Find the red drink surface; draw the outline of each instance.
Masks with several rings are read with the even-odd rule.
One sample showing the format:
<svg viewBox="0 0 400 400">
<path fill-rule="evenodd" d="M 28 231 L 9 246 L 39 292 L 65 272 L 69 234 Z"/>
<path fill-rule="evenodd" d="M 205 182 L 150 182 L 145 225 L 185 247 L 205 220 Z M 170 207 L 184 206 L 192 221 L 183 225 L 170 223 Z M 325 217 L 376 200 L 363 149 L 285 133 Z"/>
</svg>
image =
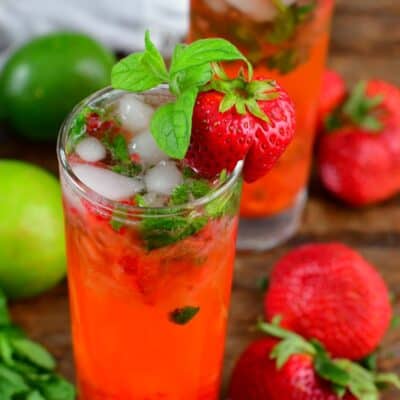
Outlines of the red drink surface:
<svg viewBox="0 0 400 400">
<path fill-rule="evenodd" d="M 277 45 L 269 44 L 265 38 L 267 33 L 272 30 L 271 22 L 256 22 L 246 15 L 230 7 L 222 12 L 214 10 L 207 5 L 207 0 L 191 0 L 191 27 L 189 39 L 194 40 L 204 37 L 224 37 L 239 47 L 255 66 L 255 75 L 276 79 L 294 100 L 296 107 L 297 128 L 295 138 L 271 172 L 266 176 L 254 183 L 244 185 L 241 206 L 241 216 L 255 218 L 273 215 L 291 207 L 307 183 L 312 159 L 312 150 L 315 134 L 316 110 L 322 75 L 324 69 L 329 40 L 330 20 L 335 0 L 317 0 L 316 7 L 310 20 L 298 26 L 293 37 Z M 290 54 L 295 60 L 289 69 L 272 67 L 271 61 L 275 55 Z M 239 65 L 231 64 L 225 67 L 233 74 L 237 72 Z M 286 66 L 291 62 L 286 59 Z"/>
</svg>

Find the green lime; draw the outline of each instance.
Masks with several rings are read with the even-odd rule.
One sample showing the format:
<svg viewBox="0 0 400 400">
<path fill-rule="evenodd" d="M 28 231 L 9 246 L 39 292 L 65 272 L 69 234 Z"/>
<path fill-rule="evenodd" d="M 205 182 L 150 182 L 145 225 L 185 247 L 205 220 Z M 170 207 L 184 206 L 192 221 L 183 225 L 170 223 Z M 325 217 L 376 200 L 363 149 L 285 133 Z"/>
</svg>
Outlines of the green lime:
<svg viewBox="0 0 400 400">
<path fill-rule="evenodd" d="M 20 134 L 34 140 L 48 140 L 56 138 L 60 125 L 67 115 L 77 103 L 90 94 L 110 84 L 111 70 L 115 60 L 112 53 L 90 37 L 78 33 L 58 32 L 34 39 L 19 49 L 8 59 L 0 76 L 0 94 L 1 102 L 8 120 Z"/>
<path fill-rule="evenodd" d="M 60 185 L 56 178 L 36 166 L 18 161 L 8 160 L 0 160 L 0 286 L 10 298 L 33 296 L 46 290 L 58 283 L 65 275 L 65 256 L 63 218 Z"/>
</svg>

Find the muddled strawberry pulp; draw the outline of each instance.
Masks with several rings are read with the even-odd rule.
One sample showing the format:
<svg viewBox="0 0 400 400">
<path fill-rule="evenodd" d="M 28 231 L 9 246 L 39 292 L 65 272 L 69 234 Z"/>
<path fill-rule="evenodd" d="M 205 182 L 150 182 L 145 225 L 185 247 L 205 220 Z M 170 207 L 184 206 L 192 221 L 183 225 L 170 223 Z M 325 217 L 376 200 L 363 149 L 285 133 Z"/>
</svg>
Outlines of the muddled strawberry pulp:
<svg viewBox="0 0 400 400">
<path fill-rule="evenodd" d="M 240 194 L 240 182 L 223 170 L 214 180 L 203 179 L 181 161 L 172 160 L 159 149 L 150 133 L 150 120 L 155 108 L 170 99 L 165 90 L 142 95 L 113 91 L 77 110 L 65 127 L 65 167 L 61 172 L 66 220 L 69 287 L 75 356 L 81 400 L 180 400 L 216 400 L 218 396 L 237 230 L 237 212 Z"/>
</svg>

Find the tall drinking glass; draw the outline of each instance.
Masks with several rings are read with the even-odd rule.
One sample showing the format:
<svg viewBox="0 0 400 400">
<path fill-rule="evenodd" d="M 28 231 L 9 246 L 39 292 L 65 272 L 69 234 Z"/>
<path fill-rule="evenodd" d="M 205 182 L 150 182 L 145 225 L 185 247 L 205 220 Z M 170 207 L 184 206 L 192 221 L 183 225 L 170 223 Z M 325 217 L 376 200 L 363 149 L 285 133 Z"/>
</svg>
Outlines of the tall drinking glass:
<svg viewBox="0 0 400 400">
<path fill-rule="evenodd" d="M 125 94 L 119 91 L 107 89 L 86 100 L 75 109 L 62 128 L 59 139 L 58 152 L 64 203 L 67 243 L 68 275 L 74 351 L 80 400 L 214 400 L 218 399 L 231 288 L 241 189 L 241 165 L 214 190 L 203 198 L 176 207 L 140 207 L 106 198 L 92 189 L 98 184 L 104 189 L 105 182 L 93 182 L 100 177 L 93 175 L 89 187 L 74 172 L 75 156 L 69 154 L 69 139 L 76 131 L 79 115 L 88 108 L 99 110 L 110 108 Z M 164 98 L 152 91 L 138 96 L 153 104 Z"/>
<path fill-rule="evenodd" d="M 189 40 L 216 36 L 226 38 L 239 47 L 255 66 L 255 75 L 274 78 L 286 89 L 296 104 L 297 129 L 295 138 L 275 167 L 266 177 L 252 184 L 244 184 L 241 212 L 238 247 L 244 249 L 256 249 L 263 250 L 273 247 L 289 237 L 297 230 L 306 197 L 306 187 L 310 170 L 316 121 L 316 110 L 323 70 L 325 65 L 334 0 L 191 0 L 191 24 Z M 233 72 L 239 67 L 235 64 L 226 66 Z"/>
</svg>

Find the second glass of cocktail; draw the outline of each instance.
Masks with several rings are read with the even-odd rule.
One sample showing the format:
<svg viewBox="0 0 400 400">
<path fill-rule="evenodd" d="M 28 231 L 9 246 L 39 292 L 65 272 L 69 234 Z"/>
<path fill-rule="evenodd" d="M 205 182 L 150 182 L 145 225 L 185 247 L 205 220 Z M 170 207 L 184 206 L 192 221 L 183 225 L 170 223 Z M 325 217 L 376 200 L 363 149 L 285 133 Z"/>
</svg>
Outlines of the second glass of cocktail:
<svg viewBox="0 0 400 400">
<path fill-rule="evenodd" d="M 232 138 L 240 135 L 240 130 L 225 129 L 212 136 L 213 128 L 203 116 L 211 114 L 210 104 L 216 99 L 220 102 L 224 95 L 206 85 L 240 86 L 240 93 L 250 89 L 259 102 L 257 106 L 253 101 L 249 106 L 258 116 L 248 113 L 246 96 L 242 115 L 234 109 L 214 112 L 220 126 L 254 126 L 279 123 L 272 114 L 271 121 L 260 108 L 277 111 L 277 115 L 287 115 L 287 121 L 279 121 L 289 141 L 293 134 L 293 107 L 286 94 L 269 81 L 252 83 L 239 78 L 232 83 L 228 80 L 213 82 L 211 62 L 228 58 L 244 59 L 240 52 L 226 41 L 208 41 L 185 47 L 178 46 L 169 72 L 147 34 L 145 52 L 132 55 L 120 62 L 113 71 L 113 84 L 119 89 L 106 89 L 92 96 L 77 107 L 63 126 L 58 145 L 66 224 L 68 271 L 73 340 L 80 400 L 214 400 L 218 399 L 235 251 L 242 173 L 252 178 L 267 170 L 280 155 L 284 146 L 264 156 L 264 147 L 254 145 L 250 159 L 257 161 L 252 166 L 242 161 L 245 157 L 231 154 Z M 255 141 L 252 130 L 246 131 L 247 142 L 238 141 L 238 146 L 249 148 Z M 206 155 L 218 151 L 219 160 L 208 160 Z M 133 93 L 120 89 L 132 89 Z"/>
<path fill-rule="evenodd" d="M 263 250 L 273 247 L 292 235 L 298 228 L 306 197 L 306 187 L 310 171 L 315 133 L 317 104 L 329 40 L 330 24 L 334 0 L 191 0 L 191 22 L 189 40 L 211 37 L 223 37 L 238 46 L 254 65 L 256 76 L 276 79 L 289 94 L 295 103 L 297 126 L 295 138 L 281 159 L 268 175 L 254 183 L 244 184 L 238 246 L 242 249 L 254 249 Z M 235 74 L 239 67 L 235 62 L 225 67 Z"/>
</svg>

